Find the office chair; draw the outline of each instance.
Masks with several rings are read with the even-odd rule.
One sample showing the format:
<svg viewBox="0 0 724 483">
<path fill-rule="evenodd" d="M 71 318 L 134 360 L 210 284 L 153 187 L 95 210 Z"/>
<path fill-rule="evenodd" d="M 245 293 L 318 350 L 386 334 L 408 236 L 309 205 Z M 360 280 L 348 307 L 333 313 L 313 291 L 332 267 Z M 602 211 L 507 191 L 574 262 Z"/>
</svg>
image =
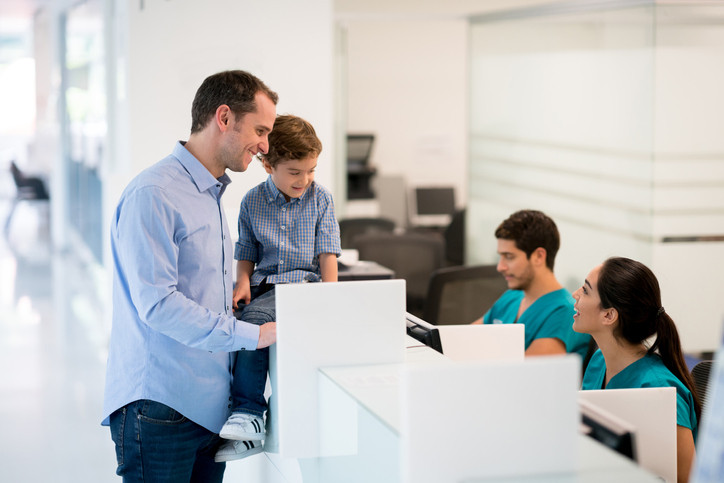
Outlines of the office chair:
<svg viewBox="0 0 724 483">
<path fill-rule="evenodd" d="M 395 228 L 395 221 L 382 217 L 361 217 L 359 218 L 347 218 L 339 220 L 341 243 L 341 247 L 347 249 L 356 248 L 354 239 L 361 234 L 370 233 L 392 233 Z"/>
<path fill-rule="evenodd" d="M 445 251 L 446 261 L 452 266 L 463 265 L 465 261 L 464 259 L 465 251 L 465 209 L 461 209 L 454 213 L 451 221 L 444 231 L 443 234 L 445 241 Z"/>
<path fill-rule="evenodd" d="M 41 178 L 27 175 L 22 172 L 17 166 L 13 160 L 10 164 L 10 169 L 16 188 L 16 194 L 6 219 L 4 230 L 4 235 L 8 240 L 10 227 L 12 222 L 13 215 L 17 206 L 20 202 L 27 201 L 36 202 L 34 201 L 48 202 L 50 199 L 45 183 Z"/>
<path fill-rule="evenodd" d="M 457 324 L 467 324 L 481 317 L 494 303 L 507 288 L 505 280 L 497 271 L 495 265 L 480 265 L 476 266 L 458 266 L 441 268 L 435 271 L 431 276 L 424 306 L 424 320 L 436 325 Z"/>
<path fill-rule="evenodd" d="M 434 271 L 442 267 L 444 262 L 444 242 L 441 236 L 431 234 L 409 233 L 398 234 L 390 233 L 368 233 L 360 235 L 355 238 L 355 245 L 359 253 L 360 260 L 367 260 L 376 262 L 393 270 L 397 278 L 406 279 L 407 311 L 419 317 L 422 315 L 423 302 L 426 296 L 430 277 Z"/>
<path fill-rule="evenodd" d="M 699 362 L 692 368 L 691 373 L 695 388 L 699 397 L 702 413 L 707 402 L 708 394 L 708 388 L 710 376 L 710 372 L 713 364 L 713 360 L 705 360 Z"/>
<path fill-rule="evenodd" d="M 598 346 L 595 340 L 591 337 L 589 341 L 588 347 L 585 355 L 582 360 L 582 367 L 581 376 L 583 376 L 588 365 L 594 353 L 598 350 Z"/>
</svg>

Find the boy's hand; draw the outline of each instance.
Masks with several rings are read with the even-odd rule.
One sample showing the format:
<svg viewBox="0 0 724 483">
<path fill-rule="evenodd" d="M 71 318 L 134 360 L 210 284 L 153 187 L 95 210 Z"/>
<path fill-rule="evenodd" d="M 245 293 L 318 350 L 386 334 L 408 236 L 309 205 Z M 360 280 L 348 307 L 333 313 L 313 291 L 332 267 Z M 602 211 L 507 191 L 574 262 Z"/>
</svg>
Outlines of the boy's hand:
<svg viewBox="0 0 724 483">
<path fill-rule="evenodd" d="M 244 281 L 238 281 L 234 289 L 233 296 L 233 308 L 238 309 L 238 304 L 240 300 L 243 300 L 243 304 L 248 304 L 250 301 L 250 283 L 248 279 Z"/>
</svg>

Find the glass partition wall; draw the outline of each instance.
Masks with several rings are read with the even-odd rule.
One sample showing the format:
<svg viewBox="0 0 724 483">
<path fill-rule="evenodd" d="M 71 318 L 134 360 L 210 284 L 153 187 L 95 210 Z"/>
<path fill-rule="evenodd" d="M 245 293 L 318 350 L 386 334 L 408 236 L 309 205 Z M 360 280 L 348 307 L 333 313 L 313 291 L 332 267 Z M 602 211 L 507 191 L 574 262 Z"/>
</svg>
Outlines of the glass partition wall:
<svg viewBox="0 0 724 483">
<path fill-rule="evenodd" d="M 560 228 L 562 243 L 555 265 L 558 278 L 570 291 L 578 287 L 591 268 L 609 256 L 620 255 L 637 259 L 652 267 L 661 281 L 665 306 L 679 326 L 685 348 L 690 351 L 712 351 L 721 334 L 724 304 L 718 294 L 724 286 L 724 142 L 722 134 L 724 99 L 724 7 L 702 2 L 611 1 L 607 2 L 570 2 L 471 18 L 469 203 L 467 229 L 468 263 L 496 263 L 494 230 L 505 217 L 521 208 L 539 209 L 552 216 Z"/>
<path fill-rule="evenodd" d="M 105 53 L 103 5 L 102 0 L 90 0 L 70 8 L 64 15 L 63 84 L 63 138 L 64 150 L 63 169 L 67 190 L 67 210 L 63 217 L 78 236 L 74 243 L 84 243 L 96 262 L 102 264 L 104 232 L 108 228 L 102 224 L 102 182 L 101 173 L 108 156 L 107 143 L 108 126 L 107 115 L 106 62 Z"/>
</svg>

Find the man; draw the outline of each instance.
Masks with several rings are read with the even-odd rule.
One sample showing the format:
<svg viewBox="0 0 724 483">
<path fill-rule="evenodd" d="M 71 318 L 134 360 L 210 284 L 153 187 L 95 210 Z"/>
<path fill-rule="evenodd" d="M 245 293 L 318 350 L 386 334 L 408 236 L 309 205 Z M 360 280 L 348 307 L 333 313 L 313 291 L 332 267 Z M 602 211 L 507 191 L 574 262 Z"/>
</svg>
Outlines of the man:
<svg viewBox="0 0 724 483">
<path fill-rule="evenodd" d="M 193 101 L 191 134 L 187 142 L 178 142 L 169 156 L 139 174 L 123 192 L 112 221 L 111 240 L 114 267 L 113 290 L 113 321 L 108 358 L 103 425 L 109 425 L 118 460 L 117 472 L 125 482 L 145 481 L 164 482 L 222 482 L 225 464 L 213 462 L 220 441 L 217 433 L 229 415 L 232 352 L 268 347 L 276 341 L 276 322 L 256 326 L 233 318 L 232 242 L 220 199 L 230 180 L 225 171 L 243 172 L 257 153 L 266 153 L 276 114 L 277 95 L 255 76 L 243 71 L 226 71 L 208 77 L 199 88 Z"/>
<path fill-rule="evenodd" d="M 559 233 L 553 220 L 540 211 L 523 210 L 514 213 L 500 224 L 495 233 L 497 240 L 497 251 L 500 257 L 497 269 L 505 278 L 509 289 L 500 297 L 486 314 L 473 324 L 520 323 L 525 324 L 525 355 L 563 354 L 567 352 L 575 352 L 585 357 L 591 337 L 572 331 L 574 301 L 571 295 L 558 281 L 553 273 L 554 261 L 560 245 Z"/>
</svg>

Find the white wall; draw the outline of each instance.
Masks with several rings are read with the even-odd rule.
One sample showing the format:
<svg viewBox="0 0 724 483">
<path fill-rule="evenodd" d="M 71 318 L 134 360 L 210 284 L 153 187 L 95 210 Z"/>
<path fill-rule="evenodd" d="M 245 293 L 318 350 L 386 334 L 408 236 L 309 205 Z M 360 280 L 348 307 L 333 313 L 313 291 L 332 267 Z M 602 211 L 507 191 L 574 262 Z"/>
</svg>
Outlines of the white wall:
<svg viewBox="0 0 724 483">
<path fill-rule="evenodd" d="M 346 35 L 347 73 L 348 90 L 345 98 L 347 103 L 347 130 L 354 133 L 369 132 L 376 134 L 371 163 L 378 168 L 378 176 L 403 175 L 408 185 L 429 184 L 452 185 L 457 188 L 457 205 L 464 206 L 467 198 L 467 143 L 468 111 L 467 107 L 468 21 L 462 18 L 398 16 L 346 18 L 340 21 Z"/>
<path fill-rule="evenodd" d="M 657 22 L 654 94 L 656 99 L 653 186 L 654 233 L 657 241 L 653 251 L 653 264 L 662 288 L 664 306 L 677 323 L 684 347 L 690 350 L 716 350 L 721 340 L 724 321 L 724 301 L 721 296 L 724 285 L 724 138 L 721 134 L 721 118 L 724 111 L 724 95 L 721 87 L 724 82 L 724 5 L 681 5 L 660 6 L 655 13 Z M 712 241 L 683 241 L 692 236 L 706 237 Z M 664 236 L 675 241 L 663 242 Z"/>
<path fill-rule="evenodd" d="M 317 171 L 317 181 L 333 188 L 335 151 L 333 127 L 333 26 L 331 0 L 278 0 L 271 2 L 208 0 L 201 2 L 190 0 L 149 0 L 141 1 L 118 2 L 113 16 L 116 30 L 115 61 L 118 95 L 115 110 L 117 120 L 115 156 L 105 179 L 107 192 L 105 213 L 110 214 L 124 186 L 136 174 L 170 153 L 176 141 L 188 139 L 191 122 L 191 104 L 197 88 L 207 76 L 221 70 L 242 69 L 255 74 L 280 96 L 277 112 L 300 115 L 313 124 L 324 146 Z M 257 162 L 245 173 L 229 173 L 233 181 L 223 198 L 231 230 L 234 235 L 240 200 L 246 191 L 264 179 L 266 175 Z"/>
</svg>

